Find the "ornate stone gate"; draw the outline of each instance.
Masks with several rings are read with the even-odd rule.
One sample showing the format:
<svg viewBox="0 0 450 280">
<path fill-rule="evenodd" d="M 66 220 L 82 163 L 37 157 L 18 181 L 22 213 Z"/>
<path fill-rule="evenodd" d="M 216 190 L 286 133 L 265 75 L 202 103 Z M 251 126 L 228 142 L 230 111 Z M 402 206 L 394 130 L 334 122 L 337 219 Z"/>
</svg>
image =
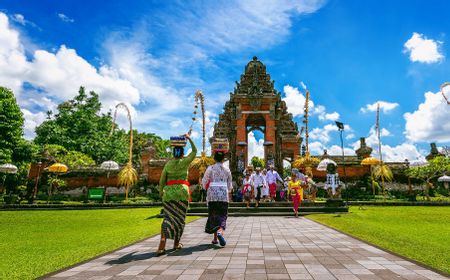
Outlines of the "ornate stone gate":
<svg viewBox="0 0 450 280">
<path fill-rule="evenodd" d="M 241 75 L 240 82 L 236 82 L 236 86 L 234 92 L 230 92 L 230 99 L 225 104 L 223 113 L 219 115 L 219 120 L 214 127 L 214 137 L 227 138 L 230 142 L 230 151 L 229 156 L 230 168 L 233 173 L 238 173 L 243 171 L 248 162 L 248 132 L 255 130 L 260 130 L 264 135 L 264 149 L 265 153 L 264 158 L 266 163 L 273 164 L 280 171 L 282 171 L 284 159 L 291 161 L 300 154 L 300 148 L 302 140 L 299 134 L 297 125 L 293 120 L 292 114 L 288 113 L 286 103 L 282 101 L 280 92 L 274 89 L 274 81 L 270 79 L 270 75 L 266 73 L 266 66 L 255 57 L 246 65 L 244 74 Z"/>
</svg>

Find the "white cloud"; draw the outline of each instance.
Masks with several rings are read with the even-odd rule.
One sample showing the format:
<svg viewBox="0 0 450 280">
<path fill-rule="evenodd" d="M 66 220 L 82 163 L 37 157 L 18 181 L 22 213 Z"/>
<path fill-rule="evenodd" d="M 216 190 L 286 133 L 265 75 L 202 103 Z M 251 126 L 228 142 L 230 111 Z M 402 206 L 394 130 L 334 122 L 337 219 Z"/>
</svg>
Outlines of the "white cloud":
<svg viewBox="0 0 450 280">
<path fill-rule="evenodd" d="M 355 138 L 355 134 L 353 133 L 351 133 L 345 136 L 346 141 L 347 140 L 349 140 Z"/>
<path fill-rule="evenodd" d="M 26 25 L 26 21 L 23 15 L 21 14 L 14 14 L 12 17 L 13 20 L 18 23 L 22 25 Z"/>
<path fill-rule="evenodd" d="M 439 62 L 444 59 L 444 55 L 440 52 L 440 48 L 443 42 L 432 40 L 433 39 L 428 39 L 422 34 L 414 32 L 412 36 L 404 45 L 405 49 L 404 50 L 405 53 L 409 53 L 409 57 L 412 62 L 433 63 Z"/>
<path fill-rule="evenodd" d="M 360 111 L 364 113 L 369 112 L 376 112 L 378 104 L 379 104 L 381 112 L 387 113 L 392 110 L 398 107 L 399 105 L 400 104 L 391 102 L 383 101 L 378 101 L 376 102 L 371 104 L 367 104 L 366 106 L 361 108 Z"/>
<path fill-rule="evenodd" d="M 75 20 L 62 13 L 58 13 L 57 15 L 60 20 L 67 23 L 73 23 L 74 21 Z"/>
<path fill-rule="evenodd" d="M 26 139 L 32 139 L 34 135 L 34 131 L 36 126 L 42 123 L 47 117 L 46 113 L 41 112 L 33 113 L 26 109 L 21 109 L 25 120 L 24 125 L 24 135 Z"/>
<path fill-rule="evenodd" d="M 338 129 L 336 125 L 331 124 L 327 124 L 322 128 L 315 128 L 309 132 L 309 137 L 313 140 L 318 140 L 323 143 L 327 143 L 331 140 L 330 133 L 330 132 L 334 131 L 338 131 Z"/>
<path fill-rule="evenodd" d="M 440 92 L 435 93 L 431 92 L 424 93 L 425 101 L 419 105 L 416 111 L 410 112 L 404 114 L 405 124 L 405 134 L 406 138 L 414 142 L 450 142 L 450 106 L 448 106 Z"/>
<path fill-rule="evenodd" d="M 178 119 L 179 120 L 174 120 L 169 123 L 170 127 L 173 128 L 177 128 L 181 126 L 182 125 L 182 121 Z"/>
<path fill-rule="evenodd" d="M 167 136 L 171 132 L 166 129 L 166 123 L 179 118 L 167 114 L 183 108 L 177 94 L 169 88 L 164 87 L 158 79 L 151 75 L 141 65 L 147 63 L 137 51 L 133 53 L 134 49 L 122 49 L 122 60 L 118 61 L 112 60 L 113 64 L 109 65 L 105 64 L 97 68 L 78 55 L 76 51 L 63 45 L 55 52 L 38 49 L 27 59 L 24 48 L 21 42 L 19 32 L 9 25 L 8 17 L 0 11 L 0 84 L 13 90 L 20 105 L 31 113 L 45 112 L 56 107 L 56 103 L 72 98 L 77 94 L 79 86 L 85 86 L 88 91 L 93 90 L 98 93 L 103 105 L 103 112 L 112 109 L 118 102 L 126 102 L 130 107 L 135 124 L 148 126 L 148 122 L 152 120 L 159 128 L 160 135 Z M 149 102 L 152 106 L 148 106 L 145 111 L 137 111 L 134 107 L 143 102 Z M 37 121 L 27 119 L 29 125 L 34 124 L 39 125 Z M 30 119 L 32 114 L 26 114 Z M 26 82 L 28 87 L 23 87 Z"/>
<path fill-rule="evenodd" d="M 294 118 L 298 116 L 303 116 L 304 112 L 304 107 L 306 100 L 305 96 L 297 87 L 293 87 L 289 85 L 285 85 L 283 88 L 285 95 L 285 97 L 281 99 L 286 102 L 288 112 L 292 114 Z M 335 121 L 339 119 L 341 115 L 337 112 L 329 113 L 326 112 L 326 107 L 322 105 L 316 105 L 310 98 L 309 103 L 309 108 L 310 116 L 317 116 L 320 121 Z M 305 88 L 307 87 L 301 81 L 302 86 Z"/>
<path fill-rule="evenodd" d="M 325 2 L 320 0 L 292 1 L 285 0 L 279 1 L 273 1 L 267 0 L 262 2 L 257 0 L 252 0 L 248 1 L 218 1 L 206 2 L 187 7 L 182 5 L 178 15 L 171 23 L 172 27 L 177 31 L 178 38 L 191 46 L 201 46 L 204 51 L 211 52 L 237 51 L 246 48 L 250 49 L 270 47 L 282 41 L 289 35 L 293 17 L 301 15 L 313 13 L 319 9 Z M 199 55 L 203 55 L 201 51 Z"/>
<path fill-rule="evenodd" d="M 338 131 L 338 127 L 334 124 L 328 124 L 321 128 L 317 127 L 313 129 L 309 132 L 309 137 L 313 140 L 318 140 L 323 143 L 328 143 L 331 139 L 330 133 L 336 131 Z M 345 131 L 352 131 L 351 127 L 345 123 L 344 127 Z"/>
<path fill-rule="evenodd" d="M 264 158 L 264 139 L 262 138 L 258 140 L 257 141 L 254 134 L 252 130 L 248 135 L 248 157 L 250 161 L 253 156 L 256 156 L 260 158 Z"/>
<path fill-rule="evenodd" d="M 304 107 L 306 99 L 304 95 L 301 93 L 297 87 L 293 87 L 289 85 L 285 85 L 283 88 L 285 95 L 285 97 L 281 99 L 286 102 L 287 108 L 289 113 L 291 113 L 294 117 L 305 114 L 304 113 Z M 314 107 L 314 103 L 310 100 L 309 103 L 309 107 L 312 108 Z"/>
<path fill-rule="evenodd" d="M 313 108 L 312 113 L 313 115 L 317 115 L 319 120 L 322 121 L 335 121 L 339 119 L 340 118 L 340 114 L 336 112 L 331 113 L 327 113 L 326 110 L 325 106 L 321 105 L 319 105 L 314 107 Z"/>
<path fill-rule="evenodd" d="M 381 148 L 383 157 L 383 161 L 390 162 L 402 162 L 406 159 L 410 160 L 414 160 L 418 158 L 423 158 L 423 152 L 419 151 L 416 146 L 411 143 L 406 142 L 394 146 L 386 145 L 382 143 Z M 370 129 L 368 137 L 366 137 L 366 144 L 373 149 L 372 156 L 379 158 L 379 148 L 377 134 L 374 126 Z M 383 127 L 380 132 L 381 137 L 392 136 L 391 132 Z M 354 150 L 359 148 L 360 143 L 357 141 L 352 144 Z M 383 139 L 380 141 L 383 142 Z"/>
<path fill-rule="evenodd" d="M 319 120 L 326 121 L 326 120 L 335 121 L 339 119 L 340 118 L 340 114 L 336 112 L 332 112 L 334 113 L 326 113 L 322 115 L 319 115 Z"/>
</svg>

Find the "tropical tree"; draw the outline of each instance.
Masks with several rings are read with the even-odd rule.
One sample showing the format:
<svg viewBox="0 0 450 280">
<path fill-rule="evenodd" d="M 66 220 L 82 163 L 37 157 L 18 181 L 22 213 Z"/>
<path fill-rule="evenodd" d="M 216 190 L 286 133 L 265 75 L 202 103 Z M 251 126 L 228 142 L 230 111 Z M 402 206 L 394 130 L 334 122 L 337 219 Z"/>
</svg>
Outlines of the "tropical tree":
<svg viewBox="0 0 450 280">
<path fill-rule="evenodd" d="M 0 164 L 12 161 L 13 155 L 14 150 L 22 140 L 23 134 L 23 128 L 24 120 L 23 115 L 12 91 L 4 87 L 0 87 Z"/>
<path fill-rule="evenodd" d="M 59 104 L 57 113 L 48 112 L 48 119 L 36 128 L 36 134 L 35 143 L 43 146 L 47 144 L 56 144 L 64 147 L 69 151 L 76 151 L 88 155 L 98 163 L 107 160 L 114 160 L 118 162 L 126 162 L 128 157 L 127 144 L 127 133 L 121 129 L 109 138 L 109 135 L 112 124 L 112 118 L 110 113 L 104 114 L 100 112 L 101 108 L 101 104 L 98 94 L 92 91 L 86 94 L 84 87 L 80 87 L 78 94 L 75 98 Z"/>
<path fill-rule="evenodd" d="M 264 160 L 256 156 L 253 156 L 251 160 L 251 163 L 254 168 L 258 167 L 263 168 L 265 164 Z"/>
<path fill-rule="evenodd" d="M 52 158 L 57 162 L 63 163 L 67 165 L 68 167 L 72 168 L 95 165 L 95 161 L 89 156 L 80 152 L 76 151 L 69 151 L 62 146 L 53 144 L 49 144 L 44 146 L 43 150 Z"/>
<path fill-rule="evenodd" d="M 419 167 L 415 167 L 409 168 L 406 172 L 410 177 L 424 181 L 426 185 L 426 190 L 425 195 L 426 193 L 427 200 L 430 200 L 429 193 L 430 189 L 434 187 L 434 183 L 436 179 L 446 173 L 450 172 L 450 158 L 443 156 L 438 156 L 428 161 L 428 165 Z"/>
</svg>

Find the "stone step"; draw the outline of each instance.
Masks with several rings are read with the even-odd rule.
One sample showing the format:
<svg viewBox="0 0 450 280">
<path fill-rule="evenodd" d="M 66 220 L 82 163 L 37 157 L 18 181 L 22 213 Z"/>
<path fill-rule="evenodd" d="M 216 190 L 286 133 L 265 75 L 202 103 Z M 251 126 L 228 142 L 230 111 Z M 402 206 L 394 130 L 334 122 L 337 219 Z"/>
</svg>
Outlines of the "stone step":
<svg viewBox="0 0 450 280">
<path fill-rule="evenodd" d="M 292 206 L 288 207 L 257 207 L 259 208 L 253 207 L 248 208 L 244 207 L 229 207 L 228 210 L 229 213 L 264 213 L 275 212 L 279 213 L 284 212 L 284 213 L 289 212 L 293 212 Z M 301 212 L 325 212 L 329 213 L 338 212 L 348 212 L 348 207 L 300 207 L 299 210 Z M 208 213 L 208 207 L 195 207 L 188 210 L 189 213 Z"/>
<path fill-rule="evenodd" d="M 228 213 L 228 216 L 234 217 L 245 216 L 275 216 L 290 217 L 294 217 L 294 213 L 292 211 L 290 212 L 251 212 L 243 213 L 245 212 Z M 299 212 L 299 216 L 303 216 L 313 214 L 325 214 L 330 212 Z M 195 216 L 206 217 L 209 215 L 206 213 L 189 213 L 188 211 L 187 216 Z"/>
<path fill-rule="evenodd" d="M 288 201 L 284 202 L 270 202 L 260 203 L 259 206 L 261 208 L 284 207 L 292 207 L 292 202 L 286 202 Z M 315 202 L 303 201 L 301 204 L 302 207 L 318 207 L 325 206 L 327 202 Z M 190 208 L 204 207 L 208 207 L 207 206 L 206 202 L 193 202 L 189 204 Z M 246 207 L 246 203 L 244 202 L 232 202 L 228 205 L 231 207 Z M 256 204 L 254 202 L 250 203 L 250 207 L 255 207 Z"/>
</svg>

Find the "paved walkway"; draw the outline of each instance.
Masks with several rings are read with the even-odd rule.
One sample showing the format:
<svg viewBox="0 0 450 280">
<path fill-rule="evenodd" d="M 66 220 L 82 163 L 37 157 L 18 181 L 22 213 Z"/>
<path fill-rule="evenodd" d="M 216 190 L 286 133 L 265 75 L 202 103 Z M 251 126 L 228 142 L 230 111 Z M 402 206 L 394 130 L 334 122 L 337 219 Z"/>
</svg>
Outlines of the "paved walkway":
<svg viewBox="0 0 450 280">
<path fill-rule="evenodd" d="M 94 279 L 98 280 L 115 279 L 179 279 L 187 280 L 206 279 L 210 280 L 219 279 L 338 279 L 342 280 L 365 279 L 449 279 L 434 272 L 347 236 L 305 218 L 267 217 L 233 217 L 228 219 L 228 228 L 226 234 L 228 245 L 223 249 L 210 244 L 211 236 L 203 233 L 205 219 L 198 220 L 187 225 L 182 241 L 185 247 L 179 251 L 169 251 L 167 256 L 156 257 L 154 253 L 160 237 L 154 237 L 52 276 L 47 279 Z M 174 243 L 168 242 L 168 248 Z"/>
</svg>

